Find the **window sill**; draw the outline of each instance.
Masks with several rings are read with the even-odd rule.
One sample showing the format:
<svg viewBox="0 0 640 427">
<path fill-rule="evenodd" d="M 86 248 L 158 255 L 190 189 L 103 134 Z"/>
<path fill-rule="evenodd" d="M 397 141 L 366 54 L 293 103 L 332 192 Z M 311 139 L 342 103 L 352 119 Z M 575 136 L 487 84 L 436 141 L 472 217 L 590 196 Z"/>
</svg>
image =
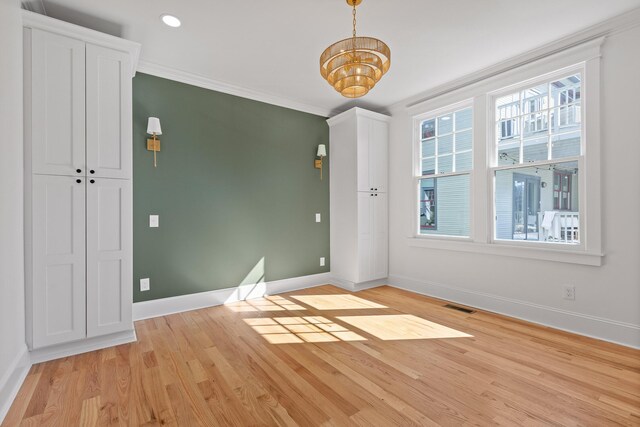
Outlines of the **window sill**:
<svg viewBox="0 0 640 427">
<path fill-rule="evenodd" d="M 597 253 L 593 253 L 577 250 L 558 249 L 534 247 L 527 247 L 520 245 L 493 243 L 484 243 L 474 242 L 467 238 L 462 239 L 458 238 L 443 238 L 431 237 L 413 237 L 407 238 L 408 245 L 412 247 L 416 247 L 436 249 L 512 257 L 559 262 L 595 266 L 601 266 L 602 262 L 603 254 Z"/>
</svg>

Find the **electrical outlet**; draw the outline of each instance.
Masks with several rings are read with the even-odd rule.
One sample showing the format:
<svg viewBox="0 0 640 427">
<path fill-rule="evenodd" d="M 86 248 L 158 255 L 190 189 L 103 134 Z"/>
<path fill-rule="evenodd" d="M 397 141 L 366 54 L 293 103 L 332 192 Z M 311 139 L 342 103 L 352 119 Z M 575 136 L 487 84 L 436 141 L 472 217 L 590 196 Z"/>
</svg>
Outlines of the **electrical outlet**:
<svg viewBox="0 0 640 427">
<path fill-rule="evenodd" d="M 150 215 L 149 218 L 149 227 L 154 228 L 160 227 L 159 226 L 159 215 Z"/>
<path fill-rule="evenodd" d="M 325 257 L 321 257 L 320 260 L 320 266 L 325 266 Z"/>
<path fill-rule="evenodd" d="M 320 223 L 321 221 L 321 215 L 320 213 L 316 213 L 315 216 L 315 221 L 316 223 Z"/>
<path fill-rule="evenodd" d="M 563 298 L 566 300 L 575 300 L 575 286 L 569 285 L 563 285 Z"/>
<path fill-rule="evenodd" d="M 144 279 L 140 279 L 140 291 L 146 291 L 150 290 L 150 279 L 148 278 L 142 278 Z"/>
</svg>

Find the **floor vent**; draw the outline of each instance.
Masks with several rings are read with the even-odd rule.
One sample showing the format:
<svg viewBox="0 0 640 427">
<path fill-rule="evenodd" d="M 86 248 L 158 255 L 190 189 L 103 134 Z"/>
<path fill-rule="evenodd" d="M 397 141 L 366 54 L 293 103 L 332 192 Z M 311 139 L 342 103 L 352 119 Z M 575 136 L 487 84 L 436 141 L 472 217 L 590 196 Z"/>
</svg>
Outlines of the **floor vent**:
<svg viewBox="0 0 640 427">
<path fill-rule="evenodd" d="M 447 304 L 443 307 L 459 311 L 470 314 L 475 313 L 475 310 L 470 309 L 454 305 L 450 304 Z"/>
</svg>

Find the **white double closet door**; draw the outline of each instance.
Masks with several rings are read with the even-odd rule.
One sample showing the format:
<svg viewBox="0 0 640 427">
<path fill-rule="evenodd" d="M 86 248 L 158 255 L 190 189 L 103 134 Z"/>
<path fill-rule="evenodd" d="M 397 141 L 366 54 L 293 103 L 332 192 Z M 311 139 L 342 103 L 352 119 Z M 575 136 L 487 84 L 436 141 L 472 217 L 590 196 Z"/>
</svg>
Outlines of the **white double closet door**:
<svg viewBox="0 0 640 427">
<path fill-rule="evenodd" d="M 37 348 L 131 329 L 131 307 L 132 247 L 131 242 L 132 226 L 131 215 L 132 207 L 131 180 L 45 175 L 33 175 L 32 211 L 33 215 L 33 276 L 34 310 L 33 347 Z"/>
<path fill-rule="evenodd" d="M 27 240 L 31 246 L 27 248 L 27 281 L 28 313 L 31 348 L 39 348 L 132 329 L 132 264 L 131 63 L 128 53 L 42 30 L 25 28 L 25 156 L 27 160 L 26 189 Z"/>
</svg>

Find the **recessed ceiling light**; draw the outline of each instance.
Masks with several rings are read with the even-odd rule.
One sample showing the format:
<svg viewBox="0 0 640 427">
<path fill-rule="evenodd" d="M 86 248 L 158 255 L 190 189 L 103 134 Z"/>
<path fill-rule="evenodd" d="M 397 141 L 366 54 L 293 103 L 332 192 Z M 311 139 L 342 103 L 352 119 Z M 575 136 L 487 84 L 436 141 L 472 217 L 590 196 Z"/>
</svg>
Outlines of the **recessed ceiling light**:
<svg viewBox="0 0 640 427">
<path fill-rule="evenodd" d="M 180 19 L 172 15 L 168 14 L 162 14 L 161 17 L 162 21 L 167 25 L 171 27 L 180 27 L 181 23 Z"/>
</svg>

